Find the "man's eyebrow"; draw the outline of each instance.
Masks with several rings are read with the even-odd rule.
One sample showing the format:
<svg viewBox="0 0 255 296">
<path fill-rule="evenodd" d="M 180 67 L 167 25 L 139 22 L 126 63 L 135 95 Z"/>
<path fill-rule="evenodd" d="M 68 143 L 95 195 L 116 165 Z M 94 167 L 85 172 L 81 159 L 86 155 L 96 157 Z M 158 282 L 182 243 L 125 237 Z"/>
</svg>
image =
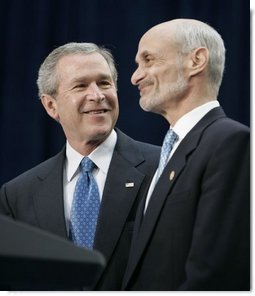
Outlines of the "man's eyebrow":
<svg viewBox="0 0 255 296">
<path fill-rule="evenodd" d="M 150 54 L 148 50 L 144 50 L 141 54 L 143 56 L 149 55 Z"/>
<path fill-rule="evenodd" d="M 82 76 L 73 78 L 71 81 L 72 84 L 75 84 L 76 83 L 89 81 L 90 79 L 89 75 L 85 75 L 87 76 Z M 98 79 L 107 79 L 111 80 L 112 78 L 112 76 L 108 74 L 104 74 L 102 73 L 100 74 L 99 74 L 95 76 L 97 80 Z"/>
<path fill-rule="evenodd" d="M 83 81 L 87 79 L 87 77 L 86 76 L 82 76 L 80 77 L 76 77 L 71 80 L 71 83 L 75 83 Z"/>
<path fill-rule="evenodd" d="M 146 57 L 147 55 L 151 55 L 151 53 L 147 50 L 142 51 L 141 53 L 137 54 L 135 59 L 135 63 L 138 64 L 138 58 L 142 58 L 142 59 Z"/>
</svg>

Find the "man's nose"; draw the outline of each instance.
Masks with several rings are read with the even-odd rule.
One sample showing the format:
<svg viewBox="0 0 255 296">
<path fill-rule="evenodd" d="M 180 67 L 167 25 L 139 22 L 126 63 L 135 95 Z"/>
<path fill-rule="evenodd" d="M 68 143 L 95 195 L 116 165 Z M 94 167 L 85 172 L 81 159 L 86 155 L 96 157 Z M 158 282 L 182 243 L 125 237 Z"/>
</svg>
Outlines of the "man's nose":
<svg viewBox="0 0 255 296">
<path fill-rule="evenodd" d="M 86 97 L 88 100 L 101 101 L 105 99 L 105 95 L 103 94 L 101 90 L 96 83 L 91 84 L 89 87 L 88 86 Z"/>
<path fill-rule="evenodd" d="M 137 85 L 139 82 L 144 76 L 144 74 L 142 70 L 140 70 L 142 69 L 138 67 L 134 72 L 131 77 L 131 82 L 133 85 Z"/>
</svg>

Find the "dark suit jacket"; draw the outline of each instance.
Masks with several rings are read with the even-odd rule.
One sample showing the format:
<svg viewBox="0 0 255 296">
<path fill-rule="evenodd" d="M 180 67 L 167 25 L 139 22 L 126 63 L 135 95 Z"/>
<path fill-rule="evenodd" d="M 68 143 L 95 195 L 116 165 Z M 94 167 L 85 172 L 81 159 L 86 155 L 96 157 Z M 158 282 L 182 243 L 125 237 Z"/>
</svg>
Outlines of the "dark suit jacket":
<svg viewBox="0 0 255 296">
<path fill-rule="evenodd" d="M 249 128 L 226 117 L 222 109 L 218 107 L 210 111 L 185 137 L 167 165 L 158 182 L 151 197 L 145 216 L 143 216 L 144 199 L 138 209 L 129 261 L 122 288 L 128 290 L 249 290 L 249 261 L 250 191 Z"/>
<path fill-rule="evenodd" d="M 107 264 L 105 269 L 99 280 L 95 289 L 104 290 L 119 290 L 121 286 L 121 282 L 127 261 L 133 228 L 135 214 L 138 202 L 140 198 L 144 193 L 150 179 L 157 167 L 160 151 L 160 147 L 135 141 L 124 134 L 117 129 L 117 141 L 110 165 L 104 189 L 99 216 L 95 240 L 95 249 L 100 251 L 105 257 Z M 16 219 L 40 228 L 63 237 L 67 237 L 67 232 L 65 223 L 63 197 L 63 167 L 65 160 L 65 147 L 60 153 L 7 183 L 2 186 L 0 196 L 0 213 L 11 216 Z M 133 182 L 135 187 L 124 187 L 127 182 Z"/>
</svg>

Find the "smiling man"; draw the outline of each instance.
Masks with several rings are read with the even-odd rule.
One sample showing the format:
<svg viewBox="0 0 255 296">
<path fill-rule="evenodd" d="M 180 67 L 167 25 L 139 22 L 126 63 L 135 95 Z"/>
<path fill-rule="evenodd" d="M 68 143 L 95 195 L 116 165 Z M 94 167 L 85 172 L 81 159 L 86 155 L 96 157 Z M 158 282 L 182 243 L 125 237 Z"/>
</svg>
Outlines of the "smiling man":
<svg viewBox="0 0 255 296">
<path fill-rule="evenodd" d="M 49 115 L 61 124 L 70 145 L 82 155 L 87 155 L 90 153 L 109 136 L 117 120 L 119 111 L 117 94 L 115 81 L 105 58 L 99 52 L 93 52 L 88 54 L 72 54 L 64 56 L 59 60 L 56 69 L 60 82 L 57 89 L 57 93 L 53 96 L 42 92 L 41 99 L 44 106 Z M 43 82 L 44 76 L 43 70 L 41 70 L 39 76 L 38 83 L 40 89 L 40 83 Z"/>
<path fill-rule="evenodd" d="M 115 127 L 119 112 L 117 92 L 117 73 L 112 55 L 108 50 L 91 43 L 69 43 L 53 50 L 48 56 L 40 67 L 38 79 L 39 96 L 44 107 L 48 114 L 62 126 L 67 140 L 65 146 L 59 154 L 26 172 L 2 186 L 0 196 L 0 213 L 69 239 L 79 246 L 100 251 L 106 259 L 106 267 L 98 281 L 95 289 L 102 290 L 119 290 L 127 261 L 132 233 L 135 214 L 137 205 L 156 169 L 159 156 L 160 148 L 149 144 L 138 142 L 130 138 Z M 87 164 L 91 165 L 92 172 L 87 170 Z"/>
<path fill-rule="evenodd" d="M 248 127 L 227 117 L 218 100 L 218 94 L 223 76 L 225 61 L 225 48 L 223 40 L 215 29 L 203 22 L 192 19 L 176 19 L 153 26 L 140 39 L 136 56 L 137 67 L 130 80 L 140 90 L 140 105 L 144 110 L 159 114 L 167 120 L 169 127 L 163 145 L 158 169 L 153 178 L 146 195 L 138 208 L 131 251 L 123 284 L 124 290 L 178 290 L 191 291 L 249 290 L 250 286 L 250 218 L 250 131 Z"/>
</svg>

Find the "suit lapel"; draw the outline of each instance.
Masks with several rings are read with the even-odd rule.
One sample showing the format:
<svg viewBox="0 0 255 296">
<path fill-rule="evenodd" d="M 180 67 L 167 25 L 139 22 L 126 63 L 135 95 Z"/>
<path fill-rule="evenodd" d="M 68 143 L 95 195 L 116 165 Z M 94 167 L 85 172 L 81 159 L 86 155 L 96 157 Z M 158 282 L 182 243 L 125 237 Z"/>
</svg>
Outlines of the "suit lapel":
<svg viewBox="0 0 255 296">
<path fill-rule="evenodd" d="M 118 138 L 115 150 L 113 154 L 104 189 L 97 229 L 95 241 L 95 248 L 103 253 L 107 261 L 108 261 L 123 230 L 125 223 L 136 198 L 144 177 L 144 176 L 140 171 L 136 169 L 136 166 L 143 162 L 144 158 L 134 144 L 123 134 L 117 130 Z"/>
<path fill-rule="evenodd" d="M 40 228 L 41 228 L 55 234 L 65 237 L 67 236 L 66 229 L 65 219 L 64 215 L 63 192 L 63 168 L 65 153 L 65 148 L 61 152 L 52 159 L 48 166 L 44 167 L 41 173 L 37 177 L 39 182 L 34 197 L 34 202 L 37 219 L 38 219 Z"/>
<path fill-rule="evenodd" d="M 150 199 L 150 201 L 140 227 L 140 230 L 137 230 L 138 225 L 137 220 L 135 226 L 135 233 L 127 269 L 123 283 L 124 290 L 136 267 L 147 245 L 159 218 L 161 211 L 164 206 L 167 197 L 172 198 L 169 195 L 176 181 L 185 167 L 188 156 L 196 149 L 205 128 L 206 128 L 216 120 L 226 116 L 221 108 L 215 108 L 208 113 L 185 137 L 169 162 L 163 172 L 155 187 Z M 138 209 L 136 220 L 141 218 L 145 207 L 140 205 Z M 146 195 L 141 203 L 141 204 L 145 204 Z"/>
<path fill-rule="evenodd" d="M 108 261 L 120 236 L 126 221 L 144 177 L 140 172 L 129 164 L 119 155 L 115 154 L 113 157 L 110 169 L 109 169 L 104 191 L 103 196 L 97 230 L 95 244 L 95 248 L 103 253 L 107 261 Z M 134 183 L 134 187 L 125 187 L 129 183 Z"/>
<path fill-rule="evenodd" d="M 130 258 L 128 265 L 126 276 L 124 279 L 124 287 L 128 281 L 131 275 L 135 269 L 139 261 L 156 225 L 162 208 L 163 207 L 167 197 L 172 189 L 176 180 L 185 166 L 186 162 L 186 155 L 190 153 L 194 150 L 196 146 L 196 142 L 193 136 L 193 144 L 188 147 L 186 150 L 184 146 L 178 148 L 171 160 L 167 165 L 157 183 L 151 196 L 151 197 L 146 211 L 144 215 L 144 206 L 147 195 L 146 193 L 143 200 L 139 206 L 136 219 L 134 239 L 132 243 Z M 169 177 L 171 171 L 174 171 L 174 177 L 171 181 Z M 142 220 L 140 227 L 140 230 L 136 230 L 139 226 L 137 220 Z"/>
</svg>

